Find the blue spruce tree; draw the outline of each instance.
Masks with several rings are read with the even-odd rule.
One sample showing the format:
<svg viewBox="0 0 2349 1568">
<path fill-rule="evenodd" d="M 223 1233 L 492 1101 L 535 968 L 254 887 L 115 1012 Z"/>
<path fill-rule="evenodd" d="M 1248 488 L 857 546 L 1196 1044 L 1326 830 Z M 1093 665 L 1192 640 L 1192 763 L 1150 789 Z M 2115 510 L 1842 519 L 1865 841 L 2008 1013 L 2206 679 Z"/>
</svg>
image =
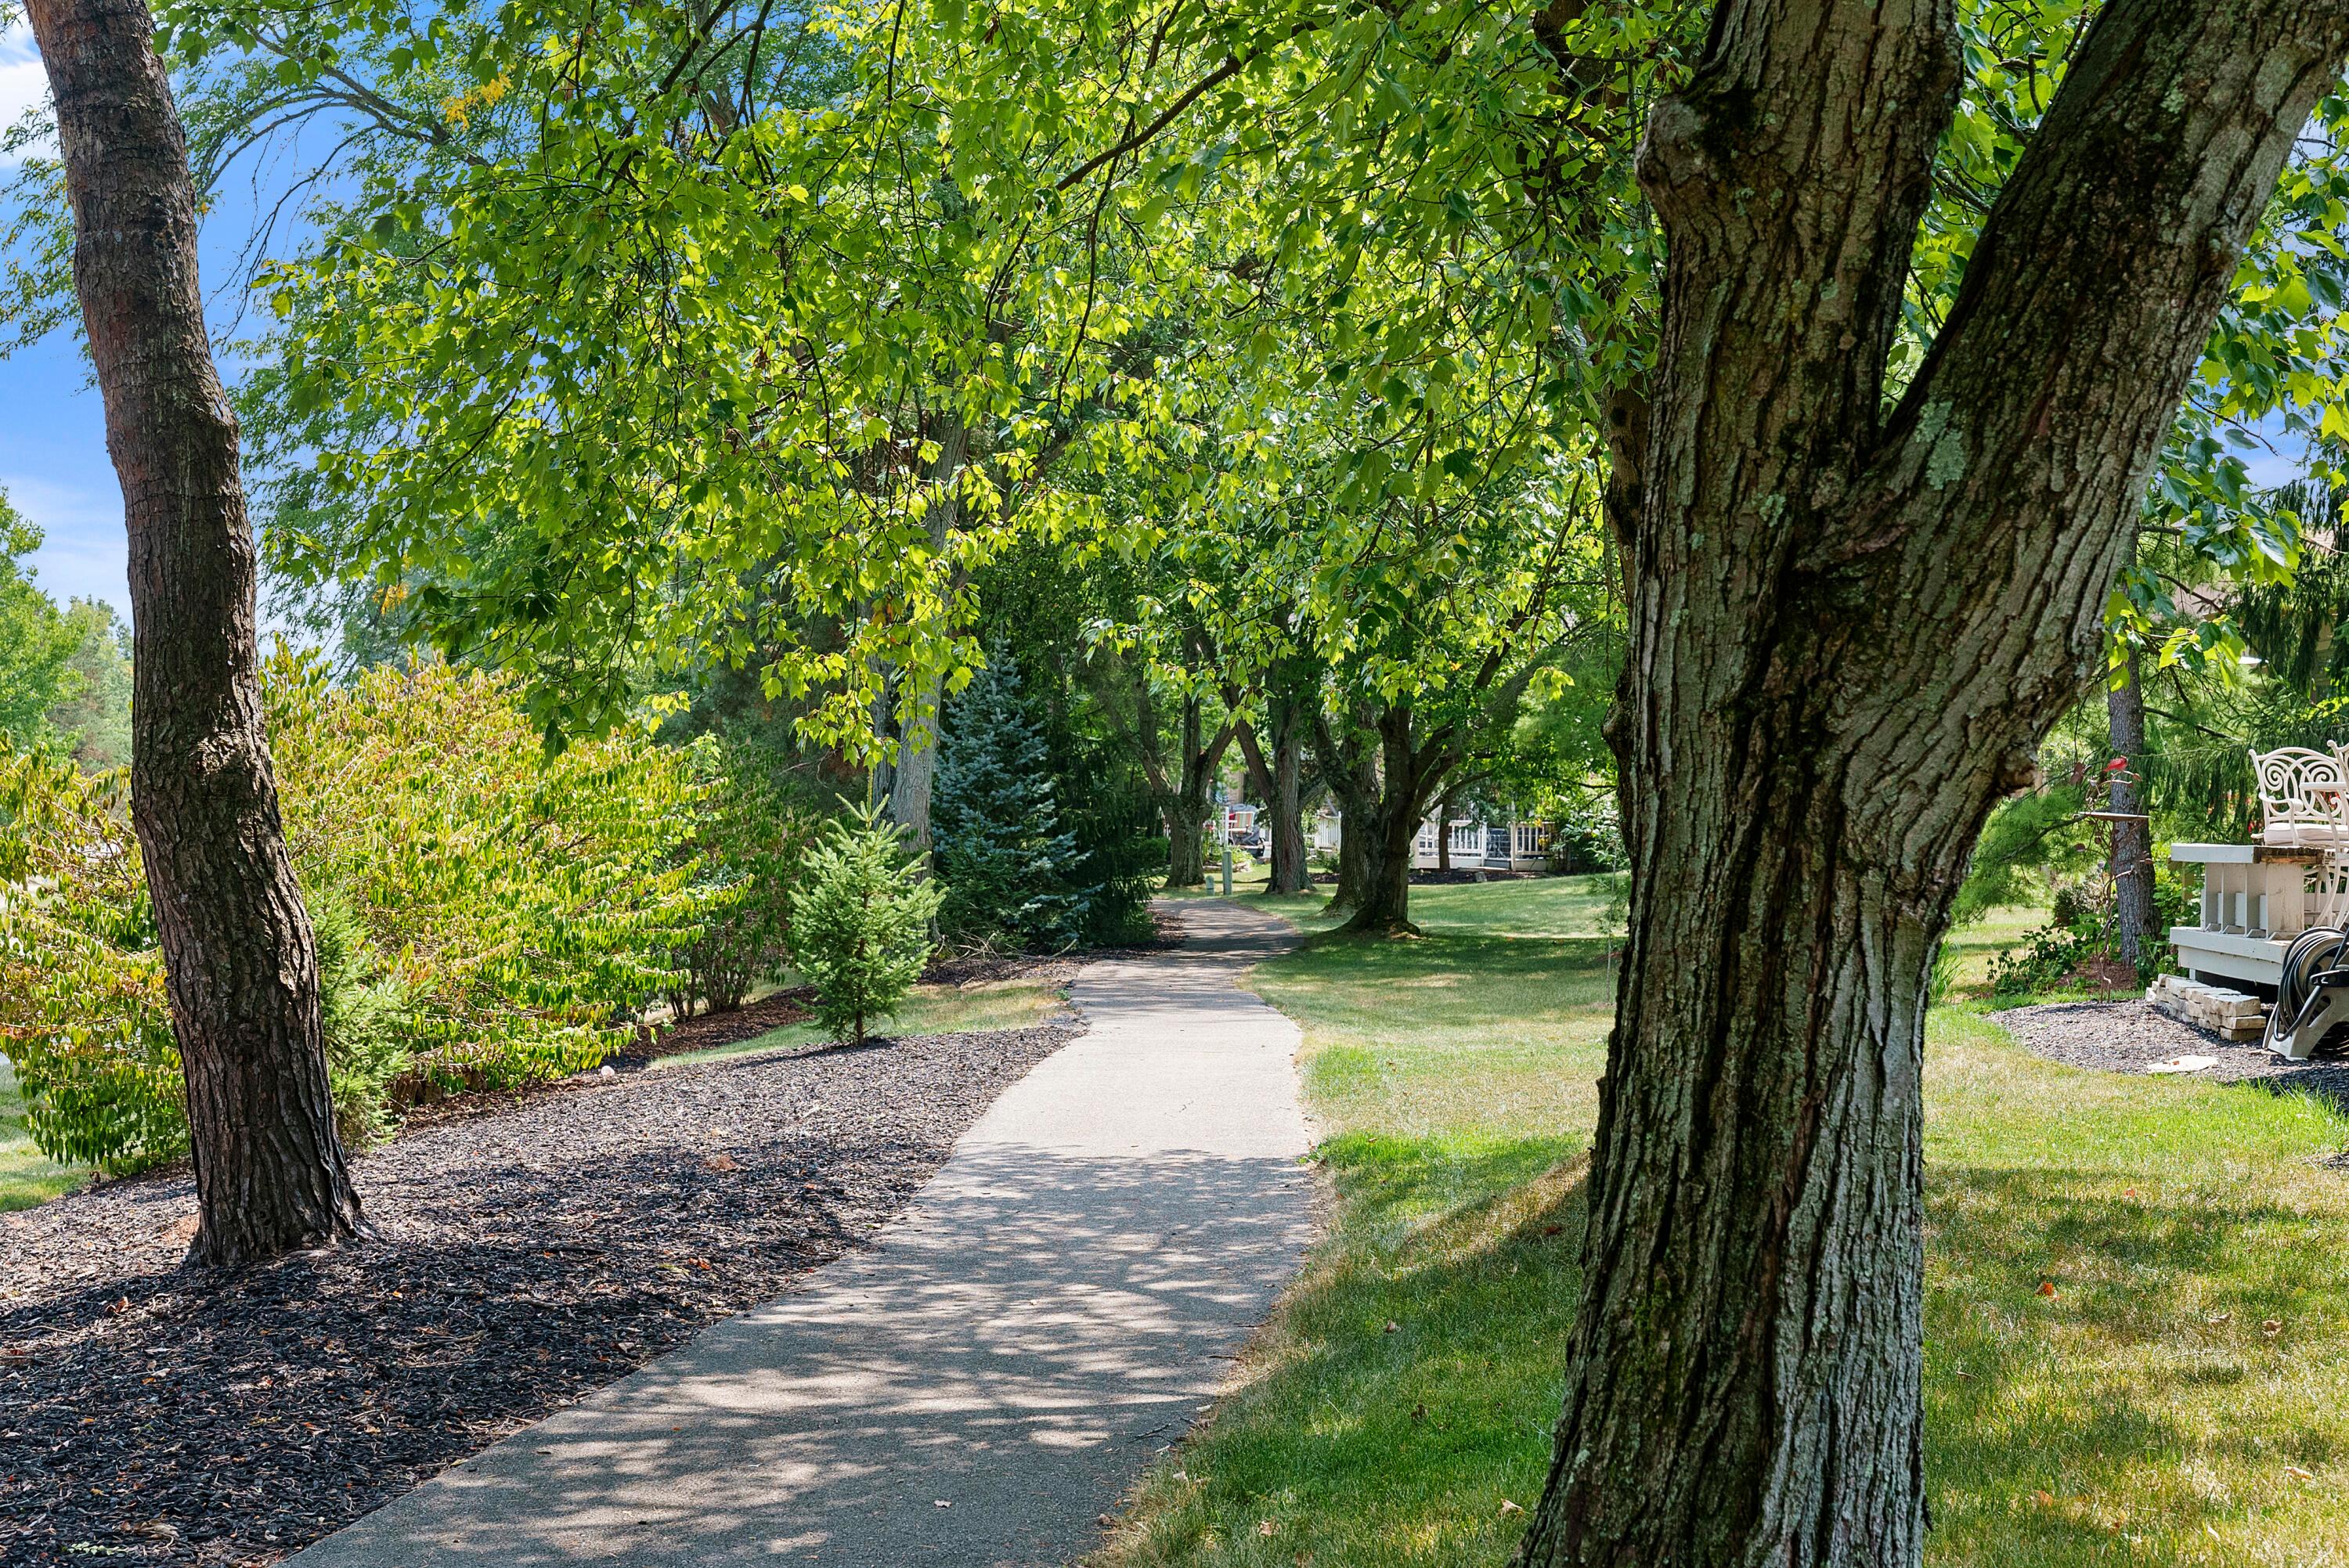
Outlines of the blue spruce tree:
<svg viewBox="0 0 2349 1568">
<path fill-rule="evenodd" d="M 961 940 L 986 940 L 1030 951 L 1055 951 L 1079 943 L 1095 888 L 1089 884 L 1075 838 L 1061 823 L 1046 739 L 1022 693 L 1019 673 L 1009 650 L 998 648 L 953 706 L 941 752 L 932 820 L 934 863 L 947 891 L 940 919 L 947 934 Z"/>
</svg>

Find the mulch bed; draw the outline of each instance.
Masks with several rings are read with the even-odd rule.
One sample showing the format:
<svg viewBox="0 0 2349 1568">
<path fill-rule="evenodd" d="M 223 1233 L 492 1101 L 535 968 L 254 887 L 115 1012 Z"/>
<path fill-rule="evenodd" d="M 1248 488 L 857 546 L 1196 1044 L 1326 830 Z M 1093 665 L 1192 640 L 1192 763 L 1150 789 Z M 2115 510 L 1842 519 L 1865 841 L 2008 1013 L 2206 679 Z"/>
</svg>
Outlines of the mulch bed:
<svg viewBox="0 0 2349 1568">
<path fill-rule="evenodd" d="M 733 1045 L 811 1017 L 808 1003 L 812 997 L 812 987 L 800 987 L 771 995 L 730 1012 L 702 1015 L 684 1021 L 643 1029 L 629 1050 L 612 1059 L 616 1067 L 637 1065 L 661 1057 Z"/>
<path fill-rule="evenodd" d="M 358 1183 L 378 1241 L 218 1274 L 182 1267 L 194 1200 L 183 1176 L 117 1182 L 0 1219 L 0 1563 L 267 1563 L 362 1515 L 444 1468 L 686 1340 L 704 1326 L 786 1290 L 796 1277 L 872 1238 L 1002 1089 L 1076 1033 L 1046 1027 L 878 1041 L 862 1049 L 819 1048 L 621 1075 L 430 1120 L 357 1161 Z"/>
<path fill-rule="evenodd" d="M 2258 1082 L 2263 1087 L 2314 1092 L 2349 1108 L 2349 1068 L 2337 1046 L 2328 1046 L 2306 1061 L 2293 1062 L 2269 1052 L 2261 1042 L 2235 1042 L 2158 1012 L 2141 999 L 2053 1003 L 2010 1009 L 1991 1015 L 2019 1043 L 2036 1054 L 2074 1066 L 2126 1073 L 2143 1073 L 2152 1065 L 2187 1055 L 2216 1057 L 2219 1065 L 2182 1076 L 2233 1082 Z"/>
</svg>

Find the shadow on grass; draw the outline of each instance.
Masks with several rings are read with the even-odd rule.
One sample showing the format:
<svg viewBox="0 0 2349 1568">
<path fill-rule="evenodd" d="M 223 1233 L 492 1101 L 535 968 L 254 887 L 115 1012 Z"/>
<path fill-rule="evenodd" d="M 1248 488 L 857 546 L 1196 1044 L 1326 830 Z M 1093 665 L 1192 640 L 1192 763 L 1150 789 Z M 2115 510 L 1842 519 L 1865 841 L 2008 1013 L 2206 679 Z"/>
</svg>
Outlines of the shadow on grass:
<svg viewBox="0 0 2349 1568">
<path fill-rule="evenodd" d="M 1500 1563 L 1514 1544 L 1523 1519 L 1499 1510 L 1502 1497 L 1529 1506 L 1546 1471 L 1579 1277 L 1576 1265 L 1585 1218 L 1581 1166 L 1558 1162 L 1578 1145 L 1546 1140 L 1467 1147 L 1444 1140 L 1352 1135 L 1330 1140 L 1320 1152 L 1346 1200 L 1340 1233 L 1320 1250 L 1257 1352 L 1249 1381 L 1182 1454 L 1183 1468 L 1154 1472 L 1135 1526 L 1107 1561 L 1125 1565 L 1212 1560 L 1226 1564 Z"/>
<path fill-rule="evenodd" d="M 2058 1564 L 2103 1559 L 2125 1542 L 2132 1562 L 2204 1562 L 2212 1536 L 2271 1502 L 2288 1465 L 2317 1470 L 2344 1451 L 2326 1348 L 2300 1336 L 2323 1336 L 2349 1274 L 2336 1247 L 2308 1245 L 2312 1217 L 2280 1201 L 2244 1196 L 2240 1189 L 2127 1187 L 2110 1172 L 1940 1166 L 1930 1172 L 1926 1331 L 1927 1467 L 1937 1522 L 1936 1561 Z"/>
</svg>

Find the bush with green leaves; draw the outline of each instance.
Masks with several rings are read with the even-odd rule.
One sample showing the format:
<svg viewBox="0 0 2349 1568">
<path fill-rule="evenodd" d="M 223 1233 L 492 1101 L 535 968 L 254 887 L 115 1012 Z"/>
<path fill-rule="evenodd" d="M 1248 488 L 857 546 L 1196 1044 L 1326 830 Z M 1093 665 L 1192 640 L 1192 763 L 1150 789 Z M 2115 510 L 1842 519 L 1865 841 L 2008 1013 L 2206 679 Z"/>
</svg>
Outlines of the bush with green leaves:
<svg viewBox="0 0 2349 1568">
<path fill-rule="evenodd" d="M 704 794 L 694 836 L 684 850 L 696 867 L 697 882 L 712 899 L 698 933 L 672 954 L 673 979 L 665 995 L 673 1017 L 738 1009 L 759 983 L 778 975 L 787 959 L 790 895 L 812 830 L 813 815 L 798 805 L 763 748 L 708 735 L 688 748 Z"/>
<path fill-rule="evenodd" d="M 737 910 L 750 879 L 711 866 L 699 850 L 714 784 L 704 764 L 631 727 L 547 756 L 540 733 L 502 681 L 435 662 L 369 671 L 347 686 L 330 685 L 317 658 L 280 653 L 264 668 L 264 696 L 287 838 L 319 938 L 324 1024 L 338 1119 L 357 1138 L 382 1130 L 391 1107 L 461 1089 L 504 1088 L 593 1066 L 627 1041 L 645 1008 L 679 983 L 676 957 Z M 187 1148 L 182 1088 L 156 933 L 119 772 L 87 778 L 63 759 L 0 749 L 0 1047 L 17 1063 L 33 1139 L 49 1155 L 122 1171 L 175 1157 Z"/>
<path fill-rule="evenodd" d="M 542 736 L 504 680 L 432 661 L 375 668 L 337 687 L 315 656 L 279 652 L 264 667 L 264 696 L 289 841 L 305 889 L 333 889 L 355 908 L 405 999 L 409 1063 L 397 1088 L 404 1098 L 512 1086 L 594 1066 L 629 1038 L 635 1018 L 675 982 L 674 957 L 727 903 L 682 848 L 694 841 L 708 789 L 683 752 L 656 745 L 644 727 L 625 727 L 548 755 Z"/>
<path fill-rule="evenodd" d="M 889 1016 L 901 1003 L 936 949 L 930 930 L 944 892 L 906 849 L 901 831 L 869 808 L 831 824 L 803 863 L 801 887 L 792 901 L 790 945 L 795 967 L 815 987 L 814 1016 L 834 1038 L 863 1043 L 869 1020 Z"/>
<path fill-rule="evenodd" d="M 0 747 L 0 1047 L 14 1062 L 25 1099 L 26 1129 L 38 1148 L 54 1159 L 119 1171 L 180 1156 L 188 1148 L 181 1065 L 171 1022 L 160 942 L 127 810 L 127 777 L 122 771 L 88 777 L 61 757 Z"/>
<path fill-rule="evenodd" d="M 945 889 L 940 918 L 945 933 L 957 941 L 1040 952 L 1066 949 L 1081 941 L 1098 886 L 1089 877 L 1073 832 L 1064 828 L 1045 736 L 1025 700 L 1018 668 L 999 645 L 954 706 L 940 756 L 932 824 L 933 862 Z"/>
</svg>

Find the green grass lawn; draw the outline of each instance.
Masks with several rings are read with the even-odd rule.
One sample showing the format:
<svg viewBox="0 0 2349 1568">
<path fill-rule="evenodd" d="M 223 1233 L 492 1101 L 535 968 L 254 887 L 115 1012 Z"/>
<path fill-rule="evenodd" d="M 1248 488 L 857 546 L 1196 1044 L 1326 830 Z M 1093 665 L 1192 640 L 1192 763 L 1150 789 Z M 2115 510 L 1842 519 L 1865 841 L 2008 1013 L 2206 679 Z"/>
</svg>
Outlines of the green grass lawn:
<svg viewBox="0 0 2349 1568">
<path fill-rule="evenodd" d="M 2209 1084 L 2090 1074 L 2030 1057 L 1971 1005 L 1937 1012 L 1929 1029 L 1928 1441 L 1934 1565 L 2349 1564 L 2349 1172 L 2311 1162 L 2349 1143 L 2349 1122 L 2305 1099 Z M 1601 940 L 1554 933 L 1596 916 L 1566 880 L 1413 890 L 1423 940 L 1367 943 L 1326 938 L 1257 970 L 1256 988 L 1305 1026 L 1302 1075 L 1339 1202 L 1326 1239 L 1208 1428 L 1145 1478 L 1137 1508 L 1092 1563 L 1104 1568 L 1503 1564 L 1539 1488 L 1578 1283 L 1579 1166 L 1594 1116 L 1611 994 Z"/>
<path fill-rule="evenodd" d="M 892 1019 L 868 1021 L 868 1034 L 910 1036 L 1024 1027 L 1042 1022 L 1064 1005 L 1060 986 L 1028 978 L 956 985 L 917 985 Z M 786 1026 L 734 1044 L 657 1058 L 656 1065 L 664 1068 L 819 1043 L 828 1037 L 812 1021 Z"/>
<path fill-rule="evenodd" d="M 89 1170 L 54 1163 L 36 1150 L 24 1127 L 22 1100 L 13 1067 L 5 1056 L 0 1056 L 0 1213 L 30 1207 L 80 1187 L 91 1174 Z"/>
</svg>

